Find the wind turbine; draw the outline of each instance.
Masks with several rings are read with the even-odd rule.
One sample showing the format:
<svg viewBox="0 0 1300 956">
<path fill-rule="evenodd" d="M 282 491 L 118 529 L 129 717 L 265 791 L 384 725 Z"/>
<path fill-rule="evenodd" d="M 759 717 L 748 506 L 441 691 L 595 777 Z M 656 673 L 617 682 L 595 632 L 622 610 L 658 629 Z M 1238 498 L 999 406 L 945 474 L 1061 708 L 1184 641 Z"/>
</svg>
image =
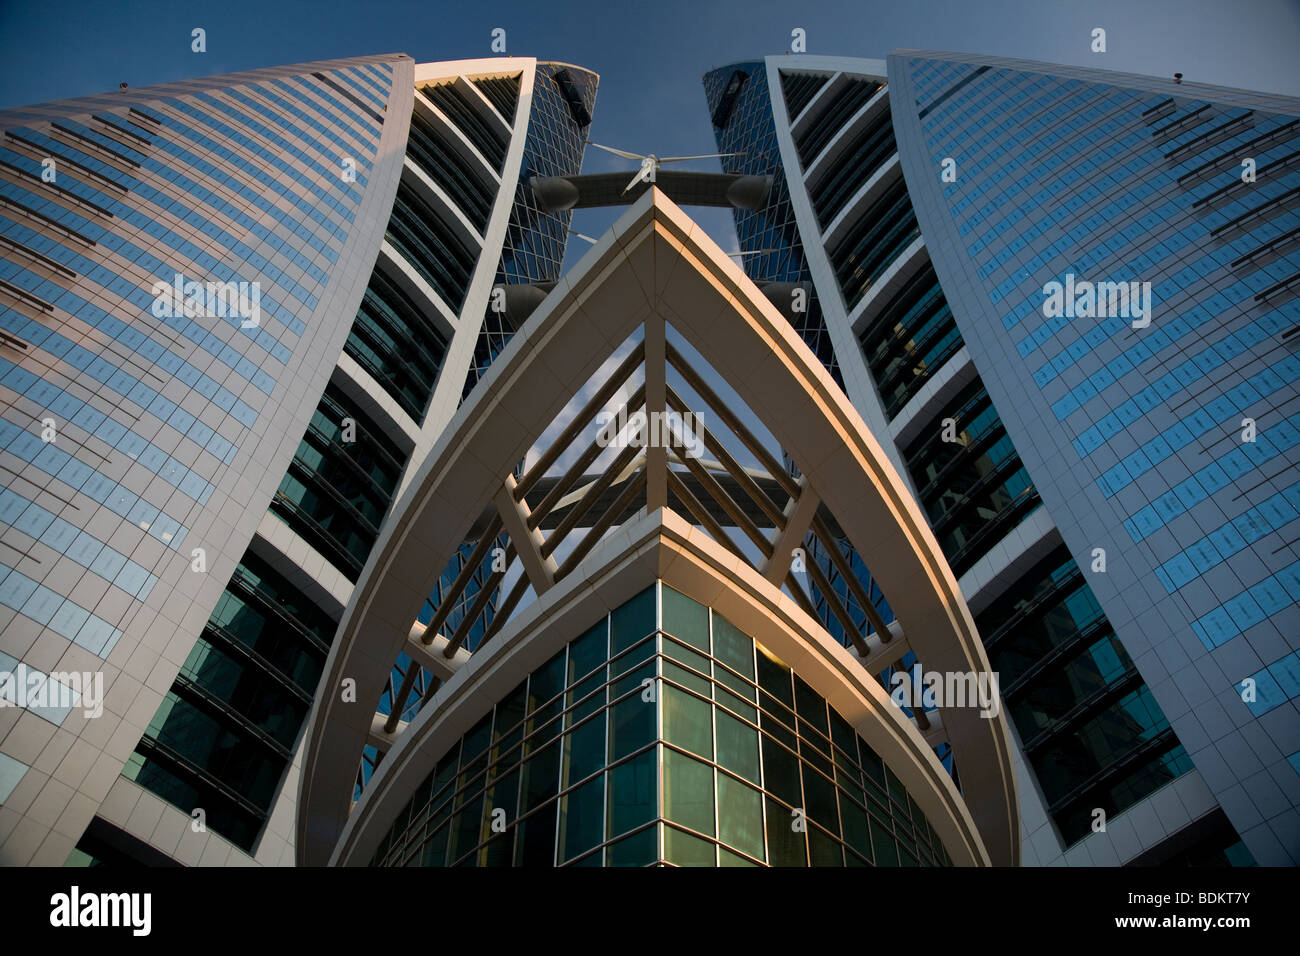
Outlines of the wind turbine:
<svg viewBox="0 0 1300 956">
<path fill-rule="evenodd" d="M 721 154 L 705 154 L 690 156 L 658 157 L 653 154 L 643 155 L 587 141 L 587 145 L 593 146 L 621 157 L 639 161 L 642 166 L 622 192 L 625 193 L 642 181 L 653 182 L 660 166 L 665 163 L 669 163 L 711 158 L 719 158 L 744 155 L 741 151 Z"/>
</svg>

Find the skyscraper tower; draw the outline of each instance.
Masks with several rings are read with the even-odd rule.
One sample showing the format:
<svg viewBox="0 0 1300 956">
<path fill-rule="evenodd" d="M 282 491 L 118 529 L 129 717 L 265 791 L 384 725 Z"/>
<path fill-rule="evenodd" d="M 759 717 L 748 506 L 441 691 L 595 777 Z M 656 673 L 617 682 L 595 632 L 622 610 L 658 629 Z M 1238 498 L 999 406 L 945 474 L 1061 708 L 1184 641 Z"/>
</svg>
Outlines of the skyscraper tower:
<svg viewBox="0 0 1300 956">
<path fill-rule="evenodd" d="M 1016 746 L 1025 863 L 1300 862 L 1300 714 L 1296 710 L 1297 580 L 1296 424 L 1297 204 L 1300 103 L 1291 98 L 1039 63 L 904 51 L 885 61 L 799 55 L 726 66 L 704 77 L 719 150 L 746 154 L 723 161 L 726 171 L 773 175 L 782 181 L 767 208 L 735 217 L 749 274 L 807 283 L 818 302 L 799 329 L 843 386 L 922 506 L 970 605 L 1011 715 Z M 868 586 L 871 572 L 845 543 L 855 577 Z M 864 620 L 858 607 L 839 625 L 842 639 Z"/>
<path fill-rule="evenodd" d="M 0 205 L 0 397 L 3 401 L 0 597 L 0 669 L 31 676 L 19 706 L 0 708 L 0 862 L 58 864 L 67 860 L 292 863 L 297 748 L 333 633 L 411 463 L 422 458 L 535 299 L 519 286 L 556 281 L 570 215 L 531 209 L 522 184 L 530 175 L 577 174 L 598 78 L 577 67 L 514 57 L 420 65 L 400 54 L 283 67 L 4 111 Z"/>
</svg>

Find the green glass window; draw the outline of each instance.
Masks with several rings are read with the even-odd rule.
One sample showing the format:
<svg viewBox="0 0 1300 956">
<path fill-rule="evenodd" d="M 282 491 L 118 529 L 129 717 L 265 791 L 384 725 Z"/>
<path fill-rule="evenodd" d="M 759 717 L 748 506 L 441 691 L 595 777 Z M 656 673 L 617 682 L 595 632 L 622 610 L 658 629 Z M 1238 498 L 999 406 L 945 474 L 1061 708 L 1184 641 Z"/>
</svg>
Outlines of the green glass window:
<svg viewBox="0 0 1300 956">
<path fill-rule="evenodd" d="M 657 803 L 655 795 L 657 780 L 657 753 L 651 748 L 634 758 L 612 768 L 609 777 L 607 837 L 617 837 L 653 820 L 657 815 Z"/>
<path fill-rule="evenodd" d="M 715 845 L 685 832 L 666 826 L 664 830 L 664 854 L 667 861 L 680 866 L 715 866 Z"/>
<path fill-rule="evenodd" d="M 714 832 L 713 770 L 707 765 L 668 748 L 663 748 L 663 801 L 665 818 L 694 830 L 712 836 Z"/>
<path fill-rule="evenodd" d="M 642 866 L 660 862 L 678 865 L 937 865 L 949 862 L 920 809 L 902 783 L 815 688 L 719 615 L 678 595 L 661 599 L 652 587 L 581 633 L 477 721 L 448 751 L 392 820 L 373 857 L 378 865 L 509 865 Z M 653 627 L 655 608 L 663 599 L 666 618 L 691 645 Z M 609 641 L 623 642 L 626 656 L 607 667 Z"/>
<path fill-rule="evenodd" d="M 561 797 L 559 826 L 562 859 L 569 860 L 600 844 L 604 830 L 603 809 L 605 794 L 605 779 L 603 774 L 585 783 Z"/>
<path fill-rule="evenodd" d="M 607 619 L 603 619 L 570 644 L 568 666 L 568 683 L 573 683 L 589 674 L 599 665 L 607 661 Z"/>
<path fill-rule="evenodd" d="M 654 825 L 609 845 L 606 850 L 606 866 L 645 866 L 658 861 L 658 829 Z"/>
<path fill-rule="evenodd" d="M 656 739 L 657 710 L 654 701 L 646 701 L 641 693 L 635 693 L 611 707 L 610 724 L 609 761 L 616 761 L 632 753 Z"/>
<path fill-rule="evenodd" d="M 754 642 L 745 634 L 720 615 L 713 614 L 713 645 L 715 658 L 737 673 L 751 682 L 755 681 L 754 664 Z"/>
<path fill-rule="evenodd" d="M 717 789 L 719 836 L 722 842 L 760 860 L 764 859 L 764 823 L 762 795 L 759 791 L 721 772 L 717 777 Z"/>
<path fill-rule="evenodd" d="M 616 655 L 630 648 L 655 629 L 656 613 L 656 588 L 652 586 L 613 611 L 610 618 L 611 656 Z"/>
<path fill-rule="evenodd" d="M 756 784 L 760 783 L 759 744 L 759 734 L 757 730 L 719 709 L 715 711 L 717 752 L 717 762 L 721 766 Z"/>
<path fill-rule="evenodd" d="M 772 866 L 807 866 L 806 844 L 803 833 L 795 829 L 795 817 L 792 811 L 769 797 L 765 800 L 766 822 L 769 854 L 768 861 Z"/>
<path fill-rule="evenodd" d="M 675 687 L 662 685 L 662 710 L 664 739 L 707 759 L 713 758 L 711 704 Z"/>
<path fill-rule="evenodd" d="M 664 585 L 662 589 L 663 615 L 663 629 L 667 632 L 706 653 L 709 651 L 709 608 Z"/>
<path fill-rule="evenodd" d="M 605 717 L 602 713 L 580 725 L 564 736 L 564 778 L 563 785 L 567 787 L 589 776 L 605 766 L 606 741 L 605 736 Z"/>
</svg>

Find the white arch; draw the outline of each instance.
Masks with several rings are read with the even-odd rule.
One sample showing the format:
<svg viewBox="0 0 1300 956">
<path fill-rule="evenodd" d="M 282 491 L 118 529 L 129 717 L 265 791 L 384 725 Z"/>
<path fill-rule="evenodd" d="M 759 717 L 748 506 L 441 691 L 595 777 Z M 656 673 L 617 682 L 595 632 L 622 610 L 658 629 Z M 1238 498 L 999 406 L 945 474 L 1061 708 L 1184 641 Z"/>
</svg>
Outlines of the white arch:
<svg viewBox="0 0 1300 956">
<path fill-rule="evenodd" d="M 513 467 L 577 390 L 638 326 L 646 323 L 647 399 L 654 404 L 655 362 L 662 366 L 663 325 L 671 324 L 754 411 L 789 455 L 871 569 L 916 652 L 928 670 L 958 672 L 990 670 L 970 613 L 922 513 L 853 407 L 788 323 L 737 266 L 697 226 L 656 188 L 635 203 L 524 324 L 469 401 L 461 407 L 394 507 L 341 621 L 313 709 L 303 764 L 297 843 L 300 864 L 326 864 L 348 820 L 353 780 L 385 682 L 425 598 L 466 532 L 499 493 Z M 993 864 L 1015 865 L 1019 857 L 1017 805 L 1008 731 L 1003 717 L 982 719 L 974 708 L 950 708 L 941 714 L 960 769 L 964 799 Z M 346 677 L 356 681 L 356 703 L 344 703 L 338 690 Z M 653 454 L 649 462 L 649 512 L 658 507 Z"/>
</svg>

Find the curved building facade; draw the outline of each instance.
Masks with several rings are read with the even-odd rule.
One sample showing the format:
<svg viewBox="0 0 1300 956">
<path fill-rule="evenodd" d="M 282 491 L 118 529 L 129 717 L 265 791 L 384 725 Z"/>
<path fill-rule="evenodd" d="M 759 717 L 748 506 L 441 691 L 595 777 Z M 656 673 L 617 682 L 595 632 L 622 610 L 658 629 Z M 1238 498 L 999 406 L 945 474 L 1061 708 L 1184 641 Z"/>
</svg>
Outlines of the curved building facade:
<svg viewBox="0 0 1300 956">
<path fill-rule="evenodd" d="M 897 865 L 1017 863 L 1019 847 L 1010 741 L 998 704 L 944 700 L 934 719 L 970 768 L 960 791 L 923 734 L 873 677 L 869 659 L 880 643 L 907 642 L 925 664 L 946 673 L 989 674 L 972 619 L 918 508 L 836 384 L 770 300 L 656 188 L 644 193 L 526 321 L 458 413 L 399 501 L 340 626 L 313 709 L 299 797 L 297 860 L 305 865 Z M 833 526 L 880 566 L 895 619 L 880 622 L 876 642 L 845 647 L 825 630 L 808 595 L 801 543 Z M 474 623 L 448 624 L 471 574 L 445 587 L 429 621 L 417 616 L 443 565 L 468 545 L 470 572 L 496 547 L 499 559 L 484 586 L 505 595 L 471 654 L 465 645 Z M 612 400 L 648 424 L 640 439 L 610 444 L 596 416 Z M 391 707 L 408 707 L 418 679 L 409 672 L 392 703 L 391 663 L 402 655 L 439 680 L 396 722 Z M 652 425 L 669 411 L 697 424 L 701 455 Z M 773 434 L 800 474 L 794 478 L 750 431 L 744 406 Z M 353 781 L 368 746 L 385 753 L 358 795 Z"/>
<path fill-rule="evenodd" d="M 419 65 L 401 54 L 261 70 L 5 112 L 0 296 L 5 406 L 1 665 L 75 686 L 77 675 L 100 676 L 103 707 L 68 706 L 51 708 L 32 695 L 0 711 L 0 861 L 18 863 L 137 861 L 291 863 L 298 745 L 338 621 L 413 461 L 426 453 L 458 405 L 506 250 L 532 241 L 538 222 L 521 222 L 514 201 L 530 138 L 574 135 L 593 109 L 596 80 L 589 72 L 518 57 Z M 573 109 L 549 78 L 562 68 L 580 79 Z M 548 156 L 556 167 L 576 174 L 582 154 L 569 148 Z M 563 227 L 546 222 L 548 248 L 562 256 Z"/>
<path fill-rule="evenodd" d="M 720 145 L 743 135 L 720 123 L 715 76 L 739 72 L 739 86 L 770 91 L 751 122 L 771 125 L 780 147 L 776 172 L 787 179 L 791 211 L 848 396 L 910 485 L 973 609 L 992 665 L 1000 674 L 1017 746 L 1026 862 L 1112 865 L 1189 858 L 1295 864 L 1299 845 L 1296 709 L 1290 698 L 1295 606 L 1289 480 L 1295 357 L 1284 336 L 1294 324 L 1295 100 L 1134 76 L 990 58 L 904 52 L 884 60 L 789 55 L 718 70 L 704 81 Z M 1139 283 L 1132 302 L 1101 303 L 1141 309 L 1143 289 L 1154 290 L 1155 314 L 1105 315 L 1070 302 L 1069 315 L 1049 315 L 1051 282 Z M 1246 182 L 1246 158 L 1268 175 Z M 1264 438 L 1234 442 L 1254 422 Z"/>
</svg>

